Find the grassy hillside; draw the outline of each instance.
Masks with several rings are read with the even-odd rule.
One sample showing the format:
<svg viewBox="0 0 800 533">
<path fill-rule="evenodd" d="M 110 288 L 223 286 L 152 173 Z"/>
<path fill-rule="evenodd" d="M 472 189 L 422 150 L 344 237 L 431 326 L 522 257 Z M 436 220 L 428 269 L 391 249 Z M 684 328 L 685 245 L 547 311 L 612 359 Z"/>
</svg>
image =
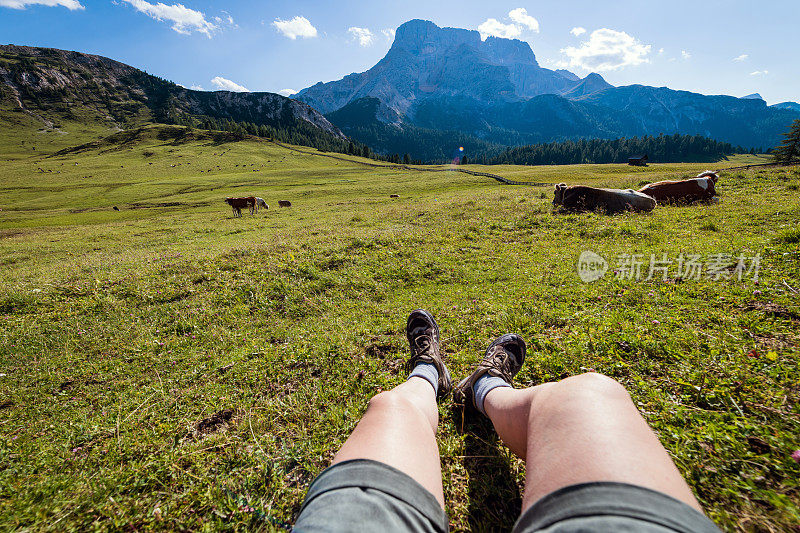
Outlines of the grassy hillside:
<svg viewBox="0 0 800 533">
<path fill-rule="evenodd" d="M 523 386 L 595 369 L 623 381 L 713 519 L 727 530 L 788 531 L 800 521 L 800 466 L 789 457 L 800 445 L 798 369 L 800 169 L 722 172 L 718 189 L 724 201 L 714 206 L 662 207 L 647 215 L 564 215 L 551 212 L 552 186 L 501 186 L 492 180 L 455 173 L 409 172 L 310 155 L 263 141 L 232 142 L 169 128 L 148 128 L 49 158 L 18 148 L 22 139 L 0 138 L 0 269 L 0 529 L 185 529 L 196 530 L 271 529 L 293 521 L 310 480 L 324 468 L 364 411 L 369 396 L 402 382 L 407 348 L 403 333 L 407 313 L 416 306 L 431 309 L 440 323 L 450 372 L 461 377 L 493 337 L 508 330 L 521 333 L 529 343 L 529 358 L 517 381 Z M 473 432 L 461 434 L 462 418 L 443 402 L 439 435 L 447 509 L 454 530 L 510 528 L 519 510 L 524 468 L 483 424 L 467 425 Z M 607 276 L 591 285 L 580 282 L 575 267 L 580 252 L 589 249 L 606 256 L 614 269 L 618 254 L 761 254 L 760 279 L 634 281 Z M 674 164 L 636 168 L 620 165 L 488 168 L 489 172 L 536 183 L 564 182 L 626 187 L 657 179 L 693 175 L 709 165 Z M 265 198 L 272 208 L 234 220 L 223 197 L 252 194 Z M 291 200 L 293 208 L 275 208 L 280 199 Z M 733 167 L 745 159 L 716 164 Z"/>
</svg>

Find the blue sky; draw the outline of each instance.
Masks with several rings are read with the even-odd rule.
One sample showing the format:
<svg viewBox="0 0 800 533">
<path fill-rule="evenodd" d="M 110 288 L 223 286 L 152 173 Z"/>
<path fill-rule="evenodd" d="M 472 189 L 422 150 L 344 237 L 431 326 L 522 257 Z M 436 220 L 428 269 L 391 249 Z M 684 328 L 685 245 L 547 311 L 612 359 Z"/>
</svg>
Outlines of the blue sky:
<svg viewBox="0 0 800 533">
<path fill-rule="evenodd" d="M 180 83 L 210 90 L 227 87 L 263 91 L 299 90 L 320 81 L 328 81 L 370 68 L 386 53 L 391 43 L 391 30 L 411 18 L 429 19 L 439 25 L 475 29 L 494 34 L 514 36 L 530 43 L 541 65 L 550 68 L 566 67 L 581 76 L 596 69 L 613 85 L 639 83 L 711 94 L 744 95 L 758 91 L 769 103 L 800 100 L 800 69 L 796 54 L 800 46 L 797 27 L 800 11 L 799 0 L 693 0 L 521 2 L 449 1 L 412 0 L 379 2 L 362 0 L 316 1 L 305 0 L 247 1 L 99 0 L 0 0 L 0 43 L 55 47 L 104 55 Z"/>
</svg>

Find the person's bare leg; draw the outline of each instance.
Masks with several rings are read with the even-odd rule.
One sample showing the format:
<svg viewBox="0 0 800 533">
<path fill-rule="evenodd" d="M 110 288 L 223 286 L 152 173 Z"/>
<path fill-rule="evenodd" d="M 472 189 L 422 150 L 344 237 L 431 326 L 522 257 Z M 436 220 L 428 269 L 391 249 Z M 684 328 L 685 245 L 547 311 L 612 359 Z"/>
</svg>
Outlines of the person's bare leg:
<svg viewBox="0 0 800 533">
<path fill-rule="evenodd" d="M 701 511 L 700 505 L 656 436 L 638 411 L 624 387 L 612 379 L 599 374 L 589 373 L 521 390 L 504 387 L 493 389 L 485 397 L 484 408 L 501 439 L 517 455 L 526 461 L 526 478 L 523 511 L 542 497 L 556 490 L 574 484 L 598 481 L 615 481 L 638 485 L 665 493 Z"/>
<path fill-rule="evenodd" d="M 426 380 L 413 376 L 409 380 L 389 391 L 380 393 L 371 399 L 367 410 L 355 429 L 334 458 L 333 464 L 352 459 L 369 459 L 390 465 L 411 477 L 432 493 L 443 509 L 444 501 L 439 452 L 435 437 L 438 420 L 438 411 L 434 389 Z"/>
</svg>

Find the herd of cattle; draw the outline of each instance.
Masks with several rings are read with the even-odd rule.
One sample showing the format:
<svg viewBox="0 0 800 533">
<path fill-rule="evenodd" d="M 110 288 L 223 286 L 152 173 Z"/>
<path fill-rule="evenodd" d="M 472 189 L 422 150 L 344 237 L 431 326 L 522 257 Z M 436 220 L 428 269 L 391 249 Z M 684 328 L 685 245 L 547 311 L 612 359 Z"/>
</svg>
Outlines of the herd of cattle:
<svg viewBox="0 0 800 533">
<path fill-rule="evenodd" d="M 259 208 L 269 209 L 269 206 L 262 197 L 226 197 L 225 202 L 232 207 L 234 217 L 242 217 L 242 209 L 249 209 L 251 215 L 252 215 L 258 212 Z M 286 200 L 279 200 L 278 203 L 279 207 L 291 207 L 291 202 Z"/>
<path fill-rule="evenodd" d="M 564 183 L 556 184 L 553 204 L 566 210 L 575 212 L 599 210 L 611 214 L 625 211 L 644 212 L 652 211 L 658 203 L 665 204 L 685 204 L 697 202 L 711 202 L 718 199 L 715 188 L 718 176 L 715 172 L 706 171 L 691 179 L 671 181 L 662 181 L 646 185 L 637 191 L 630 189 L 608 189 L 583 186 L 568 186 Z"/>
<path fill-rule="evenodd" d="M 566 210 L 575 212 L 599 210 L 611 214 L 627 211 L 640 212 L 650 212 L 659 204 L 687 204 L 697 202 L 712 202 L 718 200 L 715 187 L 719 177 L 714 171 L 706 171 L 693 178 L 671 181 L 661 181 L 647 185 L 636 191 L 629 189 L 612 189 L 583 186 L 568 186 L 564 183 L 557 184 L 555 188 L 553 204 Z M 242 217 L 242 209 L 249 209 L 251 215 L 257 213 L 259 208 L 270 208 L 261 197 L 229 197 L 224 200 L 232 208 L 234 217 Z M 291 207 L 291 201 L 279 200 L 278 207 Z M 398 198 L 394 193 L 391 198 Z"/>
</svg>

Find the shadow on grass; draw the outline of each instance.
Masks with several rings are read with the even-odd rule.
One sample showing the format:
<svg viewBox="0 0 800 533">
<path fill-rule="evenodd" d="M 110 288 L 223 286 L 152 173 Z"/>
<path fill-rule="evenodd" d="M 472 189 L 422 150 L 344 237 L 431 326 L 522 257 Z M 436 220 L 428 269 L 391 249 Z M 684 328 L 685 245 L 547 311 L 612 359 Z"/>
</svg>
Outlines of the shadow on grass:
<svg viewBox="0 0 800 533">
<path fill-rule="evenodd" d="M 468 494 L 469 500 L 467 521 L 472 532 L 510 531 L 519 516 L 521 510 L 522 498 L 513 469 L 508 460 L 500 451 L 499 440 L 489 419 L 470 409 L 464 415 L 459 408 L 454 408 L 451 412 L 453 423 L 465 436 L 465 447 L 463 464 L 469 475 Z"/>
</svg>

